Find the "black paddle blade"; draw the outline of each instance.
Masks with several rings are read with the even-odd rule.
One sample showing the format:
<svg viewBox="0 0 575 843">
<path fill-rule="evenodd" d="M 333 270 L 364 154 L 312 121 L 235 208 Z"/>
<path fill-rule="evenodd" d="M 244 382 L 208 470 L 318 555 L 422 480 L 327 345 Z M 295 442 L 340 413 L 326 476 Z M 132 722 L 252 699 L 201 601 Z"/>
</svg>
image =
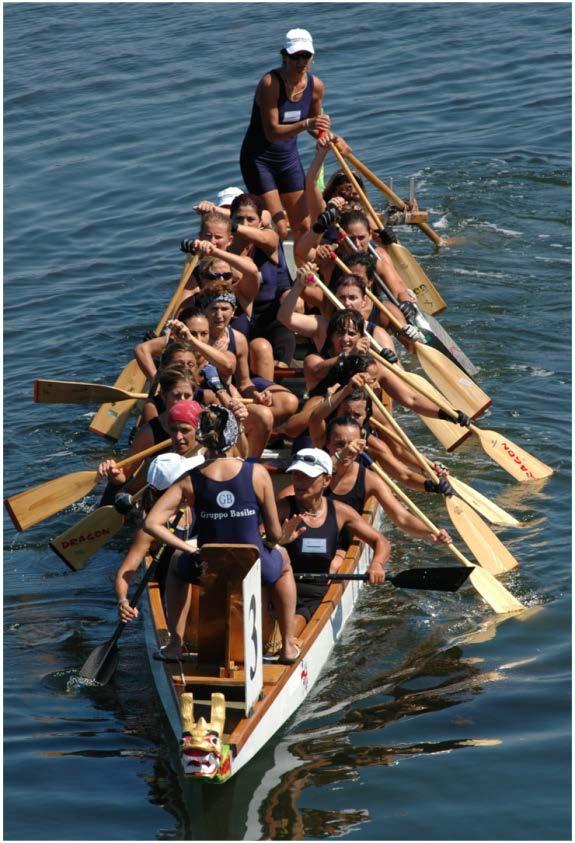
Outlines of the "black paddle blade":
<svg viewBox="0 0 575 843">
<path fill-rule="evenodd" d="M 473 568 L 461 568 L 453 566 L 448 567 L 426 568 L 416 568 L 403 571 L 393 576 L 387 576 L 385 580 L 390 582 L 396 587 L 411 589 L 446 591 L 456 592 L 469 576 Z"/>
<path fill-rule="evenodd" d="M 81 668 L 78 675 L 80 679 L 90 684 L 106 685 L 110 680 L 115 672 L 119 661 L 119 650 L 115 642 L 108 641 L 94 649 Z"/>
</svg>

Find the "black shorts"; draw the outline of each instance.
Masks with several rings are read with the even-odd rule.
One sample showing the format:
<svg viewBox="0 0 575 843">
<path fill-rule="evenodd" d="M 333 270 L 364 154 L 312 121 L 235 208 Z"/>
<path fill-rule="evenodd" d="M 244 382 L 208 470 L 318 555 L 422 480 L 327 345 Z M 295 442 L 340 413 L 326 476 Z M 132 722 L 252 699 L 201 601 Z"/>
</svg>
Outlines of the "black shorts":
<svg viewBox="0 0 575 843">
<path fill-rule="evenodd" d="M 309 584 L 297 584 L 296 614 L 303 616 L 307 623 L 315 611 L 322 601 L 329 586 Z"/>
</svg>

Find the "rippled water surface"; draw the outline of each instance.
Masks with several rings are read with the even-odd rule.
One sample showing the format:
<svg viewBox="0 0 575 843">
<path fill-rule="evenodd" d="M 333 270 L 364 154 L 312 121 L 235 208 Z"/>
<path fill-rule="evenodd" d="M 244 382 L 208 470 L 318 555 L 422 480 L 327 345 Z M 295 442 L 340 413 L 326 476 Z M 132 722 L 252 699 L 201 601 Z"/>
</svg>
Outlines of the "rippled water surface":
<svg viewBox="0 0 575 843">
<path fill-rule="evenodd" d="M 469 588 L 450 596 L 384 589 L 367 592 L 312 696 L 270 745 L 226 787 L 205 790 L 184 785 L 175 772 L 174 748 L 148 672 L 141 628 L 135 626 L 122 639 L 120 668 L 113 684 L 101 690 L 78 689 L 69 683 L 71 673 L 115 627 L 112 579 L 129 534 L 114 540 L 81 573 L 72 574 L 50 550 L 47 542 L 89 510 L 97 493 L 22 534 L 4 517 L 4 623 L 5 837 L 12 839 L 314 839 L 344 835 L 351 839 L 563 839 L 570 836 L 570 613 L 571 149 L 570 4 L 73 4 L 4 5 L 5 495 L 71 471 L 94 467 L 113 447 L 87 431 L 92 408 L 32 404 L 32 381 L 36 376 L 113 383 L 144 331 L 154 326 L 180 275 L 179 240 L 197 229 L 191 205 L 229 184 L 241 184 L 237 158 L 257 78 L 274 64 L 286 29 L 303 25 L 313 32 L 317 50 L 315 72 L 326 82 L 325 110 L 359 157 L 406 196 L 408 176 L 415 175 L 418 199 L 442 234 L 462 239 L 438 253 L 418 230 L 401 235 L 449 303 L 441 321 L 481 369 L 480 384 L 495 402 L 483 424 L 499 430 L 557 470 L 547 482 L 520 486 L 490 461 L 476 443 L 467 443 L 447 460 L 454 471 L 516 515 L 525 526 L 499 533 L 523 565 L 504 581 L 533 611 L 518 619 L 499 620 Z M 442 554 L 391 530 L 395 570 Z M 440 502 L 421 500 L 433 517 L 447 524 Z M 408 426 L 431 449 L 428 433 L 415 421 Z M 301 139 L 302 156 L 309 162 L 313 143 Z"/>
</svg>

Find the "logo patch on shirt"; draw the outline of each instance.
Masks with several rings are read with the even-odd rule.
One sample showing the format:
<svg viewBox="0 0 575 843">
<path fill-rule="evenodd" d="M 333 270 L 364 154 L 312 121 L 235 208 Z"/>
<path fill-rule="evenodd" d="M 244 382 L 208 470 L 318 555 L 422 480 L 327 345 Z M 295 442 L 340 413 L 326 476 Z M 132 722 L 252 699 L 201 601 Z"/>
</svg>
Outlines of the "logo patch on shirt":
<svg viewBox="0 0 575 843">
<path fill-rule="evenodd" d="M 325 538 L 306 538 L 304 537 L 302 541 L 302 552 L 310 554 L 325 554 L 327 551 L 327 542 Z"/>
<path fill-rule="evenodd" d="M 301 109 L 296 111 L 284 111 L 283 123 L 296 122 L 301 119 Z"/>
<path fill-rule="evenodd" d="M 232 507 L 235 502 L 235 496 L 230 490 L 224 490 L 219 492 L 216 498 L 216 501 L 219 507 L 226 509 Z"/>
</svg>

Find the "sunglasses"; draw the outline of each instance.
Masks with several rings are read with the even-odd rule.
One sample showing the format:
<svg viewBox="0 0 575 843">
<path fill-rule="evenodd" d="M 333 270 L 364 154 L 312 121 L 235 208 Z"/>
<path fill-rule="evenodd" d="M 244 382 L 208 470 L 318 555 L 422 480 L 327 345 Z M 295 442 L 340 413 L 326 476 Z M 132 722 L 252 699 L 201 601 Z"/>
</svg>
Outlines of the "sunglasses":
<svg viewBox="0 0 575 843">
<path fill-rule="evenodd" d="M 316 457 L 312 455 L 300 455 L 296 454 L 294 458 L 296 462 L 302 462 L 309 465 L 320 466 L 325 472 L 325 467 L 323 463 Z"/>
<path fill-rule="evenodd" d="M 233 276 L 232 272 L 221 272 L 205 273 L 204 277 L 209 280 L 216 280 L 221 279 L 226 281 L 231 280 Z"/>
<path fill-rule="evenodd" d="M 312 54 L 307 52 L 299 52 L 293 55 L 288 54 L 288 59 L 295 61 L 303 60 L 304 61 L 308 61 L 312 58 Z"/>
</svg>

